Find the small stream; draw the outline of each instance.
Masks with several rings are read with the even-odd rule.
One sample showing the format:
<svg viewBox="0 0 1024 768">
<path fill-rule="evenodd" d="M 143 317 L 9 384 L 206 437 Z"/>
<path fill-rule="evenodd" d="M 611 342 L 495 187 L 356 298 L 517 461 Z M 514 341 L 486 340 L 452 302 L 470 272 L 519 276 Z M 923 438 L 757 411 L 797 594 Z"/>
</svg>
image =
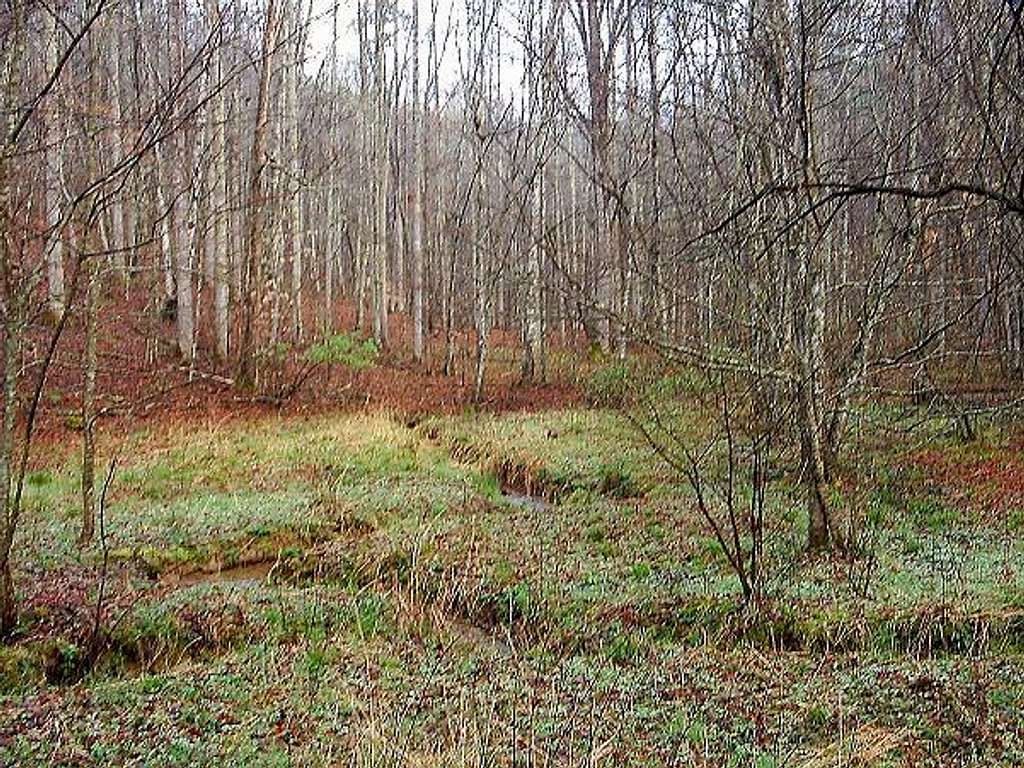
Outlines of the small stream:
<svg viewBox="0 0 1024 768">
<path fill-rule="evenodd" d="M 544 512 L 551 509 L 552 504 L 543 498 L 520 493 L 512 489 L 502 489 L 501 498 L 502 502 L 509 506 L 518 508 L 533 512 Z"/>
<path fill-rule="evenodd" d="M 166 572 L 160 576 L 159 582 L 168 587 L 181 588 L 204 584 L 230 584 L 242 587 L 251 587 L 266 582 L 274 564 L 271 560 L 228 567 L 217 570 L 200 570 L 182 574 L 171 572 Z M 503 505 L 535 513 L 547 512 L 552 509 L 552 503 L 541 497 L 523 493 L 511 488 L 502 488 L 499 499 Z"/>
<path fill-rule="evenodd" d="M 181 575 L 169 573 L 162 576 L 161 581 L 165 584 L 178 587 L 186 587 L 201 584 L 235 584 L 241 586 L 255 586 L 265 581 L 273 567 L 273 562 L 266 561 L 245 565 L 235 566 L 215 571 L 198 571 Z"/>
</svg>

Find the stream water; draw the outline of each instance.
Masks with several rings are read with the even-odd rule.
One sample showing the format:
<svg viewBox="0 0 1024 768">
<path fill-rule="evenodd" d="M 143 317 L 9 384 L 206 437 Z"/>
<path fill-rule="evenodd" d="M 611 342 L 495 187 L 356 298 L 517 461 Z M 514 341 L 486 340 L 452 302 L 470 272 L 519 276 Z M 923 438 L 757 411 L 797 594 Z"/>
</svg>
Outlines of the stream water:
<svg viewBox="0 0 1024 768">
<path fill-rule="evenodd" d="M 273 562 L 261 562 L 231 567 L 215 571 L 205 572 L 199 571 L 181 575 L 168 574 L 163 577 L 164 582 L 175 586 L 184 587 L 200 584 L 236 584 L 240 586 L 252 586 L 265 581 L 273 566 Z"/>
<path fill-rule="evenodd" d="M 203 584 L 232 584 L 245 587 L 257 585 L 265 581 L 273 567 L 273 562 L 265 561 L 249 564 L 229 567 L 213 571 L 197 571 L 185 574 L 166 573 L 160 578 L 164 584 L 176 587 L 185 587 Z M 551 504 L 543 498 L 522 493 L 509 488 L 502 489 L 501 499 L 503 503 L 509 506 L 533 512 L 544 512 L 551 509 Z"/>
<path fill-rule="evenodd" d="M 538 497 L 520 493 L 510 489 L 503 489 L 501 497 L 503 502 L 511 506 L 535 512 L 543 512 L 551 509 L 551 504 L 545 499 Z"/>
</svg>

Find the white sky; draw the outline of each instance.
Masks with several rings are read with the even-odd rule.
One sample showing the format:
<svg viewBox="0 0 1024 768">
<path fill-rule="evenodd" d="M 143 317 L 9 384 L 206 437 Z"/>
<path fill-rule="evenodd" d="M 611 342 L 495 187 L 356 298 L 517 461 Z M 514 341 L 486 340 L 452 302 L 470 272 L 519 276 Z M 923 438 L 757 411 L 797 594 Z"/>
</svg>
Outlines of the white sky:
<svg viewBox="0 0 1024 768">
<path fill-rule="evenodd" d="M 466 15 L 465 0 L 397 0 L 398 8 L 405 18 L 399 22 L 399 44 L 404 49 L 409 43 L 409 19 L 414 8 L 419 4 L 421 92 L 425 84 L 432 2 L 437 2 L 437 43 L 439 47 L 445 46 L 445 35 L 450 23 L 451 28 L 440 66 L 440 77 L 442 96 L 457 85 L 460 77 L 458 57 L 461 48 L 464 56 L 466 41 Z M 331 51 L 333 0 L 311 0 L 313 13 L 309 31 L 306 72 L 312 76 L 318 72 Z M 519 91 L 522 77 L 522 52 L 512 33 L 518 24 L 517 20 L 504 10 L 499 16 L 502 56 L 501 69 L 502 93 L 506 99 Z M 338 57 L 342 67 L 350 66 L 356 59 L 358 52 L 358 36 L 356 28 L 357 0 L 337 0 L 338 18 Z M 393 50 L 388 51 L 388 66 L 392 63 Z M 411 75 L 410 71 L 405 78 L 406 83 Z"/>
</svg>

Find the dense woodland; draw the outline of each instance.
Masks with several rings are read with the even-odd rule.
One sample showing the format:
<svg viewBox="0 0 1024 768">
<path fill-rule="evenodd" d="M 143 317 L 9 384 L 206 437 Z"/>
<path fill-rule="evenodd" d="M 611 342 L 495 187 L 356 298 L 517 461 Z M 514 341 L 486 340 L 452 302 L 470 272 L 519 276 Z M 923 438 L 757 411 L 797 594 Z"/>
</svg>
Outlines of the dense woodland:
<svg viewBox="0 0 1024 768">
<path fill-rule="evenodd" d="M 82 306 L 93 269 L 108 305 L 122 294 L 149 314 L 175 318 L 177 351 L 187 363 L 217 357 L 223 370 L 251 380 L 270 347 L 314 338 L 353 322 L 386 348 L 393 319 L 409 319 L 414 358 L 424 359 L 426 339 L 441 338 L 451 350 L 456 334 L 473 328 L 483 386 L 489 329 L 513 329 L 523 340 L 523 376 L 539 376 L 548 340 L 584 338 L 608 351 L 645 343 L 698 358 L 758 358 L 785 369 L 807 368 L 833 389 L 881 366 L 961 357 L 1013 377 L 1021 368 L 1020 231 L 1020 29 L 1010 4 L 920 3 L 709 4 L 616 2 L 356 4 L 354 29 L 340 29 L 342 9 L 316 3 L 10 3 L 4 8 L 5 102 L 5 328 Z M 354 307 L 354 319 L 338 312 L 342 299 Z"/>
<path fill-rule="evenodd" d="M 1024 23 L 1017 0 L 357 0 L 0 0 L 0 312 L 3 322 L 3 423 L 0 432 L 0 627 L 9 631 L 17 621 L 11 565 L 38 414 L 47 407 L 47 377 L 60 354 L 74 354 L 83 449 L 83 541 L 93 540 L 103 478 L 94 452 L 98 375 L 117 375 L 119 362 L 97 354 L 111 325 L 144 340 L 145 365 L 173 365 L 188 380 L 217 382 L 255 400 L 282 402 L 310 383 L 311 362 L 364 353 L 441 376 L 455 376 L 457 358 L 470 361 L 469 400 L 485 400 L 498 348 L 514 350 L 516 378 L 524 387 L 551 380 L 551 355 L 570 353 L 589 366 L 635 361 L 700 377 L 728 452 L 726 504 L 714 509 L 700 453 L 681 443 L 664 407 L 633 392 L 631 421 L 652 449 L 687 481 L 703 519 L 726 553 L 748 600 L 756 598 L 765 487 L 779 475 L 777 451 L 790 452 L 811 551 L 843 543 L 834 522 L 836 481 L 856 409 L 868 403 L 907 402 L 945 414 L 971 439 L 980 416 L 1015 405 L 1024 368 Z M 733 471 L 749 466 L 753 502 L 737 523 Z"/>
</svg>

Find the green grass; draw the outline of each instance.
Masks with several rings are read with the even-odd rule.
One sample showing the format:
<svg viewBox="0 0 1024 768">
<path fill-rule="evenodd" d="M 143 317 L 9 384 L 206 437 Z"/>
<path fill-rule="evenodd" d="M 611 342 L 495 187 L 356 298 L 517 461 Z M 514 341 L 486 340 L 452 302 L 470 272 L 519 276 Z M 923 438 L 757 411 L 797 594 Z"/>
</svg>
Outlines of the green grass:
<svg viewBox="0 0 1024 768">
<path fill-rule="evenodd" d="M 98 763 L 270 765 L 283 764 L 326 765 L 358 753 L 367 764 L 477 764 L 532 744 L 536 755 L 556 760 L 568 751 L 598 755 L 604 764 L 661 764 L 680 757 L 698 765 L 810 764 L 829 750 L 843 749 L 848 759 L 899 760 L 909 750 L 927 764 L 969 760 L 986 738 L 988 754 L 1004 765 L 1017 764 L 1022 754 L 1013 736 L 1024 678 L 1020 667 L 998 661 L 949 660 L 924 666 L 904 661 L 813 663 L 804 657 L 709 650 L 700 655 L 668 649 L 648 653 L 624 641 L 600 655 L 575 655 L 563 658 L 510 656 L 500 647 L 461 648 L 458 655 L 416 646 L 406 637 L 367 640 L 343 633 L 286 644 L 259 642 L 202 662 L 189 662 L 171 670 L 69 690 L 60 700 L 29 699 L 32 709 L 12 711 L 2 702 L 6 726 L 22 725 L 24 735 L 0 748 L 5 764 L 45 764 L 55 746 L 63 759 Z"/>
<path fill-rule="evenodd" d="M 452 419 L 429 419 L 418 428 L 421 433 L 432 437 L 458 457 L 498 476 L 506 484 L 562 499 L 576 493 L 593 493 L 622 498 L 642 497 L 670 479 L 666 467 L 653 458 L 643 439 L 622 417 L 611 411 L 571 410 L 536 414 L 490 415 L 469 415 Z"/>
<path fill-rule="evenodd" d="M 985 758 L 1019 761 L 1024 741 L 1011 727 L 1024 695 L 1024 545 L 1017 535 L 954 506 L 942 493 L 872 469 L 870 493 L 837 493 L 835 504 L 845 512 L 865 499 L 865 539 L 858 557 L 804 557 L 800 498 L 783 477 L 771 490 L 765 561 L 768 601 L 758 610 L 739 610 L 739 587 L 718 544 L 695 513 L 691 493 L 616 411 L 576 409 L 553 413 L 432 417 L 411 430 L 386 415 L 331 415 L 137 434 L 101 445 L 104 461 L 117 451 L 120 467 L 105 520 L 113 563 L 107 654 L 82 680 L 77 664 L 85 650 L 81 630 L 95 595 L 99 549 L 79 547 L 76 467 L 72 461 L 38 468 L 28 480 L 24 525 L 17 545 L 19 585 L 46 600 L 27 613 L 21 639 L 0 651 L 0 764 L 278 765 L 459 765 L 500 763 L 529 746 L 554 763 L 587 754 L 598 764 L 782 766 L 833 764 L 837 749 L 868 764 L 900 764 L 908 755 L 937 766 L 947 754 L 971 765 L 964 734 L 980 740 Z M 253 561 L 271 564 L 269 579 L 178 586 L 147 580 L 148 576 L 215 570 Z M 503 486 L 549 497 L 553 504 L 523 507 L 502 500 Z M 682 434 L 698 438 L 704 429 L 696 413 L 681 415 Z"/>
<path fill-rule="evenodd" d="M 273 420 L 217 429 L 183 429 L 157 439 L 145 432 L 135 433 L 117 448 L 119 467 L 105 518 L 109 546 L 115 558 L 140 557 L 158 571 L 171 564 L 254 557 L 245 550 L 264 541 L 308 541 L 321 537 L 352 512 L 375 517 L 427 503 L 440 510 L 465 498 L 479 477 L 455 465 L 440 449 L 422 444 L 409 430 L 385 416 L 345 417 L 292 422 Z M 24 525 L 20 528 L 19 553 L 35 567 L 55 569 L 68 564 L 96 560 L 97 552 L 80 553 L 76 543 L 79 509 L 77 466 L 73 462 L 33 474 L 26 488 Z"/>
</svg>

